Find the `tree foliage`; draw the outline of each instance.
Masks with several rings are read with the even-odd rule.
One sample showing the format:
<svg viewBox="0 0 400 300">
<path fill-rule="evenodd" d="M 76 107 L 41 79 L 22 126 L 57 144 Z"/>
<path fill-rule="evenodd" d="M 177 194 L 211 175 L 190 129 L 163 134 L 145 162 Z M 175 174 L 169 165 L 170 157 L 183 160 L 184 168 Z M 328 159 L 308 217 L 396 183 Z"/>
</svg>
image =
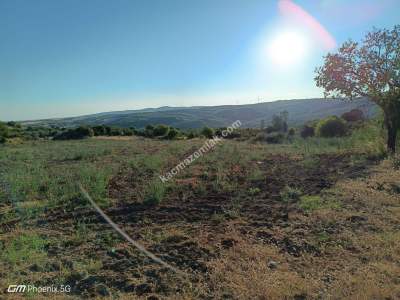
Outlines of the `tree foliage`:
<svg viewBox="0 0 400 300">
<path fill-rule="evenodd" d="M 328 54 L 325 58 L 324 65 L 316 69 L 316 76 L 315 78 L 317 86 L 325 89 L 325 96 L 344 97 L 351 99 L 358 96 L 367 97 L 381 107 L 385 116 L 385 122 L 388 132 L 388 150 L 395 153 L 397 131 L 400 127 L 400 25 L 396 25 L 392 30 L 384 29 L 375 29 L 366 35 L 365 39 L 360 43 L 349 40 L 340 47 L 337 52 Z"/>
</svg>

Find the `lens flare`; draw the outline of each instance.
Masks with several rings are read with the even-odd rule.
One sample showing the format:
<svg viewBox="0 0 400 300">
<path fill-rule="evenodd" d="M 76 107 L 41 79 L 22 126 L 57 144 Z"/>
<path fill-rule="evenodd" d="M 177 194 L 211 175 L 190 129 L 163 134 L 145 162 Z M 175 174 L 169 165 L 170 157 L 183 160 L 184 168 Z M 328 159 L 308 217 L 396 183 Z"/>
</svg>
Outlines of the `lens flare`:
<svg viewBox="0 0 400 300">
<path fill-rule="evenodd" d="M 290 0 L 280 0 L 278 4 L 280 12 L 282 15 L 293 21 L 297 21 L 311 31 L 317 38 L 322 44 L 326 50 L 331 50 L 336 47 L 336 42 L 332 35 L 312 16 L 302 8 L 298 5 L 294 3 Z"/>
</svg>

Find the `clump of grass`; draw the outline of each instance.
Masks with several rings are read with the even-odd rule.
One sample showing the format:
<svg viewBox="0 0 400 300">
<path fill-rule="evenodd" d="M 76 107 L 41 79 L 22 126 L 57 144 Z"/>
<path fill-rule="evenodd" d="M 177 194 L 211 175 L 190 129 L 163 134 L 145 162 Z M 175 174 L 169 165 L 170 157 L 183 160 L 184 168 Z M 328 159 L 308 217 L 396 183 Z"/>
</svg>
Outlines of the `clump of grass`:
<svg viewBox="0 0 400 300">
<path fill-rule="evenodd" d="M 306 212 L 312 212 L 319 209 L 331 209 L 336 210 L 341 208 L 341 202 L 336 199 L 335 195 L 332 191 L 328 190 L 326 191 L 322 191 L 321 195 L 304 195 L 300 197 L 299 206 L 302 209 Z"/>
<path fill-rule="evenodd" d="M 285 188 L 281 191 L 280 195 L 281 199 L 283 202 L 288 204 L 289 203 L 297 202 L 300 198 L 302 194 L 302 191 L 296 188 L 291 187 L 289 186 L 285 186 Z"/>
<path fill-rule="evenodd" d="M 299 207 L 303 209 L 304 211 L 309 212 L 310 212 L 323 207 L 323 202 L 322 198 L 318 195 L 312 195 L 314 196 L 306 195 L 305 195 L 300 197 Z"/>
<path fill-rule="evenodd" d="M 144 171 L 156 172 L 160 170 L 162 166 L 165 159 L 160 155 L 146 155 L 140 154 L 142 155 L 137 155 L 136 157 L 129 161 L 129 164 L 132 168 L 137 169 Z"/>
<path fill-rule="evenodd" d="M 254 196 L 260 193 L 261 192 L 260 188 L 256 187 L 252 188 L 251 187 L 248 191 L 248 192 L 250 196 Z"/>
<path fill-rule="evenodd" d="M 254 182 L 263 180 L 265 178 L 264 174 L 260 169 L 256 167 L 251 170 L 249 176 L 248 174 L 248 178 L 249 180 Z"/>
<path fill-rule="evenodd" d="M 161 203 L 164 198 L 166 194 L 166 186 L 159 180 L 156 179 L 150 183 L 146 191 L 144 199 L 144 204 L 149 205 L 157 205 Z"/>
<path fill-rule="evenodd" d="M 225 214 L 221 213 L 214 212 L 211 217 L 210 219 L 213 223 L 218 224 L 219 224 L 225 221 L 226 219 L 226 218 Z"/>
<path fill-rule="evenodd" d="M 46 240 L 36 234 L 23 234 L 11 240 L 8 245 L 6 245 L 4 249 L 0 255 L 1 260 L 6 262 L 10 264 L 13 268 L 22 266 L 28 264 L 34 264 L 40 265 L 44 264 L 47 255 L 46 254 L 45 248 L 47 244 Z"/>
</svg>

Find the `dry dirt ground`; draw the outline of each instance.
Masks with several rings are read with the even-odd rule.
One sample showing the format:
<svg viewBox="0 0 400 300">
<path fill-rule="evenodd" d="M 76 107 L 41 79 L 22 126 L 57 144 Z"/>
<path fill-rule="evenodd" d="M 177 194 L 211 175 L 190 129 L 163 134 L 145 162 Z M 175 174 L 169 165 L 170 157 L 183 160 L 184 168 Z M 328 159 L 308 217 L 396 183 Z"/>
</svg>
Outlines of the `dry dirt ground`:
<svg viewBox="0 0 400 300">
<path fill-rule="evenodd" d="M 137 200 L 150 174 L 143 170 L 121 167 L 108 183 L 107 192 L 114 204 L 104 210 L 122 229 L 156 255 L 187 274 L 183 276 L 177 275 L 144 256 L 116 234 L 91 207 L 48 211 L 44 218 L 18 226 L 10 222 L 2 225 L 2 240 L 33 231 L 58 241 L 48 245 L 46 249 L 49 260 L 44 270 L 34 265 L 30 266 L 28 271 L 36 285 L 53 285 L 56 278 L 64 278 L 63 283 L 72 286 L 71 294 L 51 295 L 52 299 L 100 298 L 111 299 L 336 299 L 400 299 L 400 171 L 394 169 L 389 160 L 359 164 L 351 162 L 351 156 L 344 154 L 322 154 L 314 156 L 310 162 L 302 155 L 290 154 L 270 154 L 267 158 L 244 165 L 235 165 L 225 170 L 223 181 L 217 169 L 206 172 L 197 164 L 185 178 L 178 178 L 161 203 L 153 207 Z M 301 197 L 292 201 L 282 201 L 282 192 L 288 186 L 301 190 Z M 83 258 L 91 263 L 85 265 L 85 272 L 80 272 L 75 263 Z M 7 294 L 1 291 L 0 298 L 17 299 L 21 296 Z M 249 171 L 257 166 L 260 172 L 249 178 Z M 235 185 L 219 187 L 230 182 Z M 77 241 L 77 231 L 81 233 Z"/>
</svg>

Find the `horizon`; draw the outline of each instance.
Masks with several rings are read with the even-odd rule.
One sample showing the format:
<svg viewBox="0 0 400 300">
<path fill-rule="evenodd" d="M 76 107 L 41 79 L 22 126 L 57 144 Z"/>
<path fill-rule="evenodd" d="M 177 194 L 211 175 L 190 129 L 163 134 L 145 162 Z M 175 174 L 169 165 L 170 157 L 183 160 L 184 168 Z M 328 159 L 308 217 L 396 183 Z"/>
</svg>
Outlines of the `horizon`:
<svg viewBox="0 0 400 300">
<path fill-rule="evenodd" d="M 400 22 L 397 12 L 400 8 L 400 3 L 393 0 L 374 1 L 284 0 L 269 2 L 258 0 L 251 3 L 225 0 L 187 3 L 177 0 L 154 5 L 120 0 L 111 3 L 103 0 L 87 3 L 76 1 L 56 1 L 44 0 L 39 3 L 4 1 L 0 3 L 0 37 L 3 42 L 0 52 L 0 120 L 35 120 L 71 117 L 107 112 L 144 109 L 148 108 L 235 105 L 255 104 L 262 102 L 323 98 L 322 90 L 315 87 L 313 70 L 323 62 L 323 57 L 349 39 L 358 41 L 374 27 L 389 28 Z"/>
</svg>

